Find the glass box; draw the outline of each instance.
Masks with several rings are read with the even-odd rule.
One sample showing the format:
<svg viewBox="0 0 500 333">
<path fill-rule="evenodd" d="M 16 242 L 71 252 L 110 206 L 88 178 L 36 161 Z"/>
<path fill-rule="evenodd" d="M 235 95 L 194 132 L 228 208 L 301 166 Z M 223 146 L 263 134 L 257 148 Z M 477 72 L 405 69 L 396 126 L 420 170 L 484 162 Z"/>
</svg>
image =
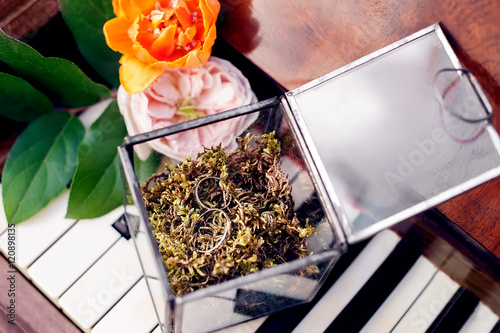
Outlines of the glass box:
<svg viewBox="0 0 500 333">
<path fill-rule="evenodd" d="M 338 259 L 347 250 L 348 245 L 369 237 L 377 232 L 445 201 L 500 174 L 500 140 L 490 121 L 492 115 L 491 108 L 475 78 L 461 66 L 439 26 L 435 24 L 417 33 L 281 96 L 125 139 L 125 145 L 118 148 L 127 190 L 125 200 L 132 198 L 137 219 L 128 218 L 128 226 L 132 233 L 160 325 L 165 332 L 198 332 L 213 331 L 257 318 L 312 299 Z M 274 132 L 281 143 L 282 168 L 290 180 L 295 213 L 308 218 L 316 233 L 307 238 L 308 256 L 179 296 L 174 294 L 154 237 L 134 170 L 133 147 L 138 144 L 207 126 L 213 126 L 229 119 L 251 123 L 240 135 L 247 133 L 260 134 Z"/>
</svg>

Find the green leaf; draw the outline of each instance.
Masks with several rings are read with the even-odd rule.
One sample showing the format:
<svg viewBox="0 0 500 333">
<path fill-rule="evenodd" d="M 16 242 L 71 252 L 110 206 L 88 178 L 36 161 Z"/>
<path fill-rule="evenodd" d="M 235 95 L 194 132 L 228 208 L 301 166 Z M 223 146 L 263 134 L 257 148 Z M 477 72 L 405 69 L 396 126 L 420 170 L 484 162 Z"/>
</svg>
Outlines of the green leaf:
<svg viewBox="0 0 500 333">
<path fill-rule="evenodd" d="M 0 109 L 0 114 L 10 119 L 17 121 L 24 121 L 29 122 L 44 114 L 52 111 L 53 107 L 49 99 L 43 94 L 23 79 L 4 73 L 0 73 L 0 105 L 3 105 Z"/>
<path fill-rule="evenodd" d="M 123 200 L 119 161 L 117 147 L 122 145 L 127 132 L 124 122 L 115 99 L 104 112 L 89 128 L 78 151 L 77 168 L 71 188 L 67 212 L 67 218 L 85 219 L 98 217 L 103 215 L 122 204 Z"/>
<path fill-rule="evenodd" d="M 65 22 L 71 31 L 81 53 L 97 72 L 112 85 L 117 88 L 120 84 L 118 74 L 120 54 L 112 50 L 107 46 L 103 32 L 103 27 L 106 21 L 114 17 L 112 1 L 108 0 L 59 0 L 62 15 Z"/>
<path fill-rule="evenodd" d="M 84 128 L 79 120 L 67 113 L 57 112 L 42 116 L 29 125 L 21 134 L 14 145 L 7 160 L 3 174 L 2 183 L 2 194 L 7 220 L 12 223 L 19 223 L 34 215 L 44 207 L 54 198 L 61 193 L 71 180 L 76 166 L 77 149 L 84 135 Z"/>
<path fill-rule="evenodd" d="M 34 86 L 59 102 L 69 107 L 79 107 L 94 104 L 104 97 L 109 97 L 110 93 L 108 88 L 91 80 L 73 63 L 67 60 L 58 58 L 48 58 L 44 57 L 31 47 L 7 35 L 0 28 L 0 61 L 8 65 L 15 75 L 23 78 Z"/>
<path fill-rule="evenodd" d="M 152 151 L 148 158 L 143 161 L 135 155 L 134 158 L 134 167 L 137 179 L 140 184 L 144 183 L 146 179 L 150 177 L 152 174 L 156 173 L 161 162 L 162 155 L 154 151 Z"/>
</svg>

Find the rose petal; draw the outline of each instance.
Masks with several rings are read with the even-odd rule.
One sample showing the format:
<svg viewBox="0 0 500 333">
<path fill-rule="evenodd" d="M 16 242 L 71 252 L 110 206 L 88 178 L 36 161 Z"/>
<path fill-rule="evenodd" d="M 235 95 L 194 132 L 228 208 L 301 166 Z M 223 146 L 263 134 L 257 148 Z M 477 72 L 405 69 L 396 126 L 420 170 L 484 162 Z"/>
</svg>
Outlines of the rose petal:
<svg viewBox="0 0 500 333">
<path fill-rule="evenodd" d="M 207 62 L 209 57 L 210 57 L 211 49 L 208 51 L 204 50 L 200 50 L 189 53 L 186 57 L 185 60 L 184 68 L 194 68 L 202 66 Z"/>
<path fill-rule="evenodd" d="M 192 42 L 196 34 L 196 27 L 192 26 L 194 27 L 191 27 L 187 28 L 185 32 L 181 32 L 179 35 L 179 42 L 178 40 L 179 45 L 184 46 L 186 46 Z"/>
<path fill-rule="evenodd" d="M 129 0 L 132 7 L 138 8 L 142 10 L 142 13 L 148 13 L 156 7 L 156 2 L 157 4 L 158 0 Z"/>
<path fill-rule="evenodd" d="M 207 71 L 203 71 L 202 76 L 203 85 L 204 89 L 205 89 L 209 90 L 213 88 L 214 82 L 213 76 Z"/>
<path fill-rule="evenodd" d="M 145 66 L 148 66 L 148 64 L 153 64 L 149 66 L 154 69 L 154 64 L 156 60 L 140 43 L 136 42 L 133 45 L 133 56 L 143 63 L 144 63 Z M 160 71 L 162 70 L 157 69 Z"/>
<path fill-rule="evenodd" d="M 151 55 L 155 57 L 156 59 L 161 60 L 165 60 L 169 58 L 173 53 L 176 47 L 175 40 L 175 33 L 177 29 L 177 25 L 170 25 L 162 31 L 158 38 L 154 41 L 151 50 Z"/>
<path fill-rule="evenodd" d="M 153 99 L 149 99 L 148 108 L 148 115 L 156 119 L 168 119 L 172 118 L 175 114 L 177 110 L 177 108 L 173 105 L 169 105 L 158 101 Z"/>
<path fill-rule="evenodd" d="M 127 19 L 128 20 L 132 20 L 139 15 L 141 11 L 140 8 L 132 4 L 133 0 L 113 0 L 112 2 L 114 14 L 118 17 L 123 17 Z"/>
<path fill-rule="evenodd" d="M 150 97 L 159 101 L 165 103 L 175 104 L 175 101 L 181 99 L 181 95 L 178 89 L 177 85 L 178 81 L 178 77 L 175 73 L 179 69 L 173 69 L 172 71 L 166 72 L 157 79 L 156 81 L 146 92 Z"/>
<path fill-rule="evenodd" d="M 200 6 L 201 8 L 203 2 L 206 6 L 206 7 L 211 14 L 213 18 L 216 18 L 218 16 L 220 9 L 220 4 L 218 0 L 201 0 L 200 2 Z"/>
<path fill-rule="evenodd" d="M 175 8 L 175 14 L 180 23 L 184 29 L 186 29 L 192 26 L 193 22 L 191 15 L 185 7 L 177 7 L 179 8 Z"/>
<path fill-rule="evenodd" d="M 162 71 L 154 69 L 152 66 L 148 66 L 134 57 L 129 55 L 123 55 L 120 60 L 120 62 L 122 65 L 119 70 L 121 83 L 127 91 L 128 93 L 133 94 L 143 90 L 151 84 L 157 77 L 161 75 Z"/>
<path fill-rule="evenodd" d="M 187 72 L 190 74 L 186 75 L 179 75 L 178 78 L 178 86 L 177 84 L 178 90 L 180 95 L 185 98 L 189 98 L 192 97 L 191 91 L 191 87 L 190 72 Z"/>
<path fill-rule="evenodd" d="M 145 112 L 144 108 L 145 102 L 144 97 L 137 94 L 135 95 L 131 95 L 126 92 L 123 86 L 120 86 L 117 93 L 117 101 L 120 111 L 123 116 L 124 120 L 129 136 L 140 134 L 151 130 L 151 125 L 148 117 L 144 116 Z M 151 151 L 151 147 L 146 143 L 133 146 L 140 160 L 144 160 L 147 159 Z M 142 114 L 142 116 L 137 117 L 137 114 Z"/>
<path fill-rule="evenodd" d="M 151 86 L 139 93 L 130 95 L 129 106 L 133 105 L 133 111 L 124 113 L 124 117 L 130 117 L 129 121 L 138 123 L 134 130 L 148 126 L 144 131 L 149 131 L 180 123 L 186 120 L 184 116 L 177 114 L 176 104 L 192 97 L 198 112 L 206 114 L 212 114 L 229 109 L 252 103 L 257 100 L 251 89 L 247 79 L 229 62 L 212 56 L 204 67 L 189 69 L 175 69 L 164 72 Z M 150 147 L 170 157 L 182 160 L 186 157 L 195 158 L 197 154 L 203 151 L 203 146 L 210 147 L 221 144 L 234 150 L 237 146 L 235 138 L 251 125 L 259 115 L 255 113 L 248 115 L 228 120 L 199 128 L 186 132 L 182 132 L 157 140 L 146 142 Z M 147 118 L 146 123 L 139 118 Z"/>
<path fill-rule="evenodd" d="M 218 1 L 212 0 L 200 0 L 200 9 L 202 13 L 205 33 L 206 32 L 208 32 L 214 25 L 217 16 L 220 10 L 220 4 Z"/>
<path fill-rule="evenodd" d="M 194 97 L 198 95 L 206 88 L 204 84 L 203 78 L 205 71 L 203 70 L 195 69 L 191 69 L 190 71 L 190 75 L 188 76 L 189 80 L 189 84 L 190 86 L 187 90 L 184 96 L 187 96 Z"/>
<path fill-rule="evenodd" d="M 128 34 L 128 28 L 130 27 L 131 23 L 120 17 L 117 17 L 106 22 L 103 27 L 103 32 L 107 43 L 110 48 L 115 51 L 122 53 L 132 53 L 132 47 L 133 43 Z"/>
</svg>

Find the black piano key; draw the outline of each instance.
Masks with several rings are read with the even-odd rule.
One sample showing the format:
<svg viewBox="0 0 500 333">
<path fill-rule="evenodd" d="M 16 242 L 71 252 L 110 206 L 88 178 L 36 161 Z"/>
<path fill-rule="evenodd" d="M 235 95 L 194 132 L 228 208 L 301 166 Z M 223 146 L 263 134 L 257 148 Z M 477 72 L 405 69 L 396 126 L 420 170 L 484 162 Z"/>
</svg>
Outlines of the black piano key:
<svg viewBox="0 0 500 333">
<path fill-rule="evenodd" d="M 403 240 L 401 240 L 393 251 L 351 301 L 328 327 L 327 332 L 358 332 L 368 321 L 390 294 L 404 276 L 414 264 L 421 254 L 417 248 Z"/>
<path fill-rule="evenodd" d="M 291 308 L 270 315 L 258 329 L 256 332 L 261 333 L 284 333 L 291 332 L 309 312 L 354 260 L 370 240 L 366 240 L 357 244 L 350 246 L 348 252 L 341 257 L 334 267 L 318 292 L 311 302 L 295 306 Z"/>
<path fill-rule="evenodd" d="M 470 291 L 460 287 L 445 307 L 426 331 L 426 333 L 439 333 L 458 332 L 467 320 L 472 314 L 475 308 L 479 304 L 479 299 Z"/>
<path fill-rule="evenodd" d="M 119 219 L 112 224 L 112 227 L 123 237 L 127 240 L 131 239 L 131 235 L 124 215 L 122 215 Z"/>
<path fill-rule="evenodd" d="M 240 314 L 253 317 L 260 317 L 269 313 L 276 308 L 283 308 L 287 306 L 292 306 L 303 302 L 299 299 L 275 295 L 265 292 L 254 290 L 238 289 L 236 293 L 234 312 Z"/>
</svg>

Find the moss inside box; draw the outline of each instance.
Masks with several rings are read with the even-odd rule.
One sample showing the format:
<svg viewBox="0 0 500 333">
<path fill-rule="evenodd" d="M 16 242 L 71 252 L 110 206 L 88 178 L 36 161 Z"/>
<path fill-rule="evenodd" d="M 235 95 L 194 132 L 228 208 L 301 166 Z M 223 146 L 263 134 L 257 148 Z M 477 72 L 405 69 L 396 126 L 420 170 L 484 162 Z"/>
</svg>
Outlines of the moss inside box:
<svg viewBox="0 0 500 333">
<path fill-rule="evenodd" d="M 308 255 L 305 239 L 315 231 L 308 220 L 299 221 L 293 209 L 294 205 L 289 180 L 281 168 L 281 147 L 273 132 L 256 137 L 249 135 L 238 138 L 239 146 L 235 152 L 227 152 L 220 146 L 207 148 L 193 160 L 189 159 L 175 167 L 167 165 L 167 172 L 156 174 L 149 178 L 141 188 L 142 193 L 159 249 L 168 273 L 172 289 L 176 295 L 182 295 L 195 290 L 303 257 Z"/>
</svg>

